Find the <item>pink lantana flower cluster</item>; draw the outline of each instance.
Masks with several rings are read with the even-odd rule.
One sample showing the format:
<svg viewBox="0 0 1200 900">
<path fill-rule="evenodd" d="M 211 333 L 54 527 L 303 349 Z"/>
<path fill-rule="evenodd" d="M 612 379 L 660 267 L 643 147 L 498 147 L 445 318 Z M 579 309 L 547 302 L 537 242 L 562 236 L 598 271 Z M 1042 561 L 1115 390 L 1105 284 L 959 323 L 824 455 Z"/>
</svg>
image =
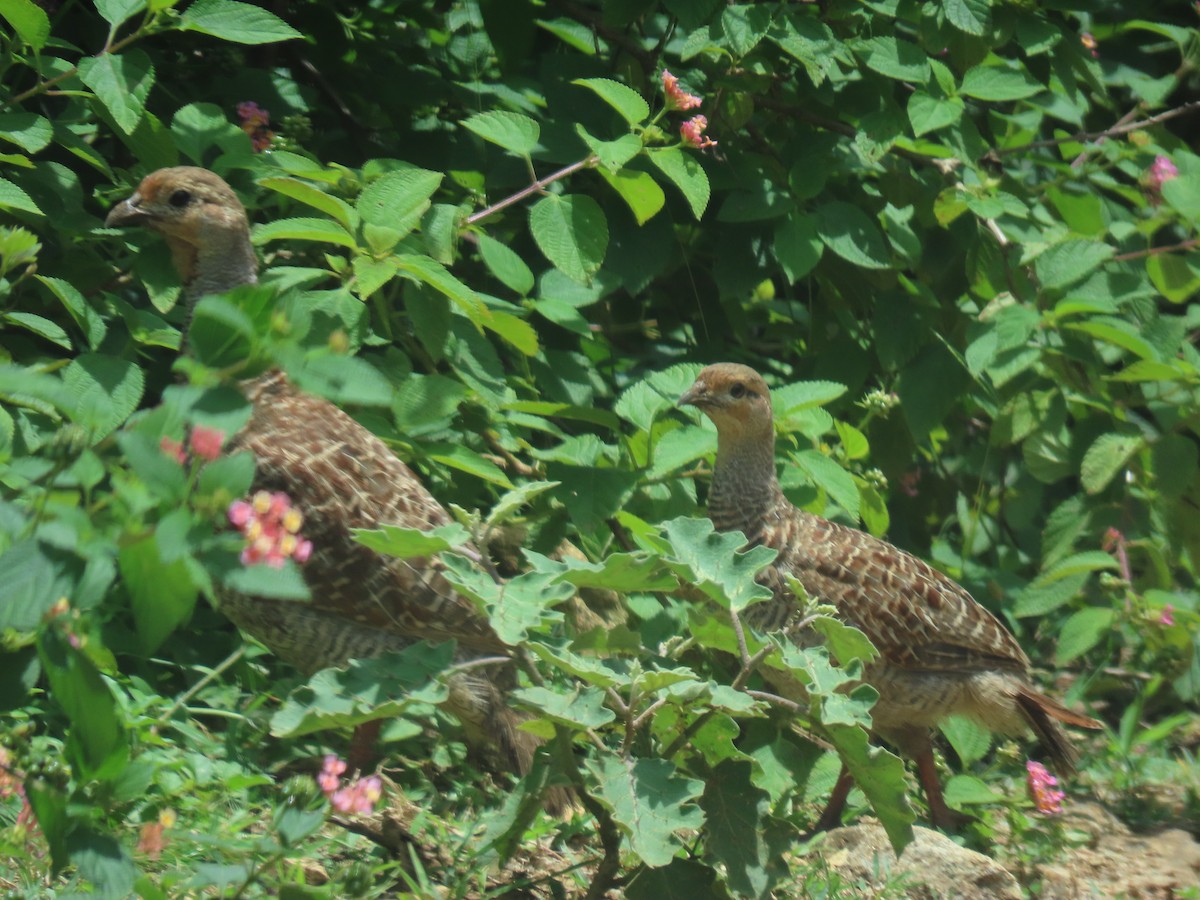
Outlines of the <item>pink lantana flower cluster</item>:
<svg viewBox="0 0 1200 900">
<path fill-rule="evenodd" d="M 160 440 L 160 449 L 168 456 L 176 460 L 181 464 L 187 464 L 190 454 L 209 463 L 219 457 L 225 438 L 224 431 L 195 425 L 188 438 L 188 446 L 185 450 L 184 443 L 165 436 Z"/>
<path fill-rule="evenodd" d="M 255 152 L 262 152 L 269 148 L 275 136 L 273 131 L 269 128 L 270 116 L 268 111 L 260 107 L 254 101 L 244 101 L 237 105 L 237 112 L 242 130 L 250 137 Z"/>
<path fill-rule="evenodd" d="M 306 562 L 312 554 L 313 544 L 299 534 L 303 521 L 303 515 L 293 507 L 288 496 L 281 492 L 258 491 L 249 501 L 239 500 L 232 502 L 227 512 L 229 520 L 245 536 L 246 544 L 240 557 L 243 564 L 251 565 L 265 562 L 274 568 L 282 568 L 286 559 L 291 558 L 300 563 Z"/>
<path fill-rule="evenodd" d="M 702 101 L 701 97 L 688 93 L 680 87 L 678 78 L 665 69 L 661 75 L 667 110 L 683 111 L 698 108 Z M 707 116 L 697 115 L 681 124 L 680 133 L 685 144 L 700 149 L 716 146 L 717 142 L 703 135 L 708 123 Z"/>
<path fill-rule="evenodd" d="M 334 754 L 324 756 L 322 768 L 316 779 L 320 789 L 329 800 L 334 809 L 340 812 L 354 814 L 370 814 L 382 796 L 382 782 L 378 776 L 370 776 L 352 781 L 343 787 L 340 780 L 348 765 Z"/>
<path fill-rule="evenodd" d="M 1066 794 L 1058 788 L 1058 780 L 1039 762 L 1028 760 L 1027 765 L 1027 785 L 1030 797 L 1039 813 L 1046 815 L 1055 815 L 1062 812 L 1061 806 Z"/>
<path fill-rule="evenodd" d="M 1169 157 L 1160 154 L 1155 157 L 1154 161 L 1141 177 L 1141 183 L 1152 204 L 1157 206 L 1162 200 L 1161 194 L 1163 185 L 1179 176 L 1179 170 Z"/>
</svg>

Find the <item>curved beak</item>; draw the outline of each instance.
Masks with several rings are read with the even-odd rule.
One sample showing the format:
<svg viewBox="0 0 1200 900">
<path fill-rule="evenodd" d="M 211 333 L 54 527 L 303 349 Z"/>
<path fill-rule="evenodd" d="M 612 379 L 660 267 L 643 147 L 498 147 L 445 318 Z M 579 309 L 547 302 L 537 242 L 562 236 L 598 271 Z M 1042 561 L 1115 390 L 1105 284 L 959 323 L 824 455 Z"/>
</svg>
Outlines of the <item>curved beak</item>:
<svg viewBox="0 0 1200 900">
<path fill-rule="evenodd" d="M 141 200 L 140 193 L 135 193 L 111 209 L 105 221 L 105 227 L 121 227 L 138 221 L 148 213 L 140 207 Z"/>
<path fill-rule="evenodd" d="M 694 384 L 677 399 L 677 406 L 685 406 L 690 405 L 698 407 L 705 405 L 709 402 L 706 385 L 699 381 Z"/>
</svg>

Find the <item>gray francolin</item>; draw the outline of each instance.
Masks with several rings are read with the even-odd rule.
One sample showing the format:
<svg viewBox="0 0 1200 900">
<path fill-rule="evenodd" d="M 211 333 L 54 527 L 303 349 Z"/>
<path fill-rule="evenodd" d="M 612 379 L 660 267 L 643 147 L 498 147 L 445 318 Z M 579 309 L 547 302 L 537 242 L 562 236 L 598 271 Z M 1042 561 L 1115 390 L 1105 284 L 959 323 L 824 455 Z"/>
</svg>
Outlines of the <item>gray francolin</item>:
<svg viewBox="0 0 1200 900">
<path fill-rule="evenodd" d="M 922 560 L 864 532 L 832 522 L 793 506 L 780 490 L 775 467 L 773 415 L 768 387 L 757 371 L 740 364 L 716 364 L 703 369 L 678 403 L 695 406 L 717 425 L 718 447 L 707 512 L 719 531 L 741 531 L 751 544 L 777 549 L 779 555 L 762 578 L 775 596 L 745 610 L 742 621 L 764 633 L 786 628 L 799 606 L 780 572 L 794 575 L 813 599 L 834 605 L 841 619 L 865 632 L 880 654 L 863 676 L 880 694 L 872 713 L 874 732 L 915 761 L 935 827 L 949 828 L 956 818 L 944 802 L 932 753 L 931 729 L 951 714 L 963 715 L 1000 734 L 1015 735 L 1031 727 L 1062 774 L 1072 773 L 1076 755 L 1059 722 L 1086 728 L 1101 728 L 1099 721 L 1071 711 L 1036 690 L 1030 683 L 1030 661 L 1010 632 L 960 585 Z M 817 828 L 837 826 L 852 782 L 845 768 Z"/>
<path fill-rule="evenodd" d="M 508 655 L 510 651 L 493 632 L 486 618 L 445 580 L 443 564 L 437 557 L 403 560 L 381 555 L 353 540 L 351 529 L 391 525 L 425 530 L 449 523 L 452 519 L 409 468 L 394 455 L 382 441 L 331 402 L 297 389 L 282 373 L 271 372 L 239 385 L 252 406 L 252 415 L 229 448 L 253 451 L 257 461 L 253 489 L 285 492 L 304 517 L 304 533 L 315 548 L 302 570 L 312 598 L 310 603 L 295 603 L 222 591 L 218 598 L 220 611 L 304 673 L 410 646 L 421 639 L 457 641 L 459 662 Z M 182 166 L 158 170 L 145 177 L 134 194 L 111 210 L 106 226 L 142 225 L 164 235 L 183 281 L 187 324 L 199 298 L 256 282 L 258 266 L 243 205 L 224 179 L 205 169 Z M 527 773 L 539 741 L 518 727 L 523 717 L 507 707 L 500 684 L 511 679 L 511 664 L 473 669 L 450 676 L 447 709 L 462 721 L 471 745 L 482 749 L 511 771 Z"/>
</svg>

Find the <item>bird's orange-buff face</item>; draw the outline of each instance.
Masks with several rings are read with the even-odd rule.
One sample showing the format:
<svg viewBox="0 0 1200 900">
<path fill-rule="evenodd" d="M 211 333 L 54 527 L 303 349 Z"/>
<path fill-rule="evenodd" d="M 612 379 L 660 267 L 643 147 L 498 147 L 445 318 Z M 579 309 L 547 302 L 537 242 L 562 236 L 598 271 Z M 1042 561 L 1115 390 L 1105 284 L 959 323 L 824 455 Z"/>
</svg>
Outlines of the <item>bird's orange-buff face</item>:
<svg viewBox="0 0 1200 900">
<path fill-rule="evenodd" d="M 139 225 L 151 228 L 175 239 L 197 246 L 207 230 L 215 228 L 245 229 L 246 212 L 237 196 L 221 178 L 208 170 L 195 167 L 180 166 L 157 170 L 144 178 L 136 192 L 111 210 L 105 224 L 109 227 Z"/>
<path fill-rule="evenodd" d="M 707 367 L 700 372 L 692 386 L 678 399 L 678 404 L 695 406 L 716 424 L 719 437 L 724 440 L 760 439 L 773 436 L 773 420 L 769 389 L 760 375 L 748 366 L 731 363 L 721 363 Z"/>
</svg>

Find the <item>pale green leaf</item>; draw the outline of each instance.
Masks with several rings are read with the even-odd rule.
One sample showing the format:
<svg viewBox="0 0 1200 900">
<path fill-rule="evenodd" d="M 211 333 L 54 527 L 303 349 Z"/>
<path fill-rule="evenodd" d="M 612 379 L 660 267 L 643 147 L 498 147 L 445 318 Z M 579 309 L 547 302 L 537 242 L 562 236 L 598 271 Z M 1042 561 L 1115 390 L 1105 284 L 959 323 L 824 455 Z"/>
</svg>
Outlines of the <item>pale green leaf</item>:
<svg viewBox="0 0 1200 900">
<path fill-rule="evenodd" d="M 197 0 L 185 10 L 179 21 L 180 29 L 196 31 L 227 41 L 245 44 L 261 44 L 300 38 L 304 36 L 274 14 L 258 6 L 233 0 Z"/>
</svg>

